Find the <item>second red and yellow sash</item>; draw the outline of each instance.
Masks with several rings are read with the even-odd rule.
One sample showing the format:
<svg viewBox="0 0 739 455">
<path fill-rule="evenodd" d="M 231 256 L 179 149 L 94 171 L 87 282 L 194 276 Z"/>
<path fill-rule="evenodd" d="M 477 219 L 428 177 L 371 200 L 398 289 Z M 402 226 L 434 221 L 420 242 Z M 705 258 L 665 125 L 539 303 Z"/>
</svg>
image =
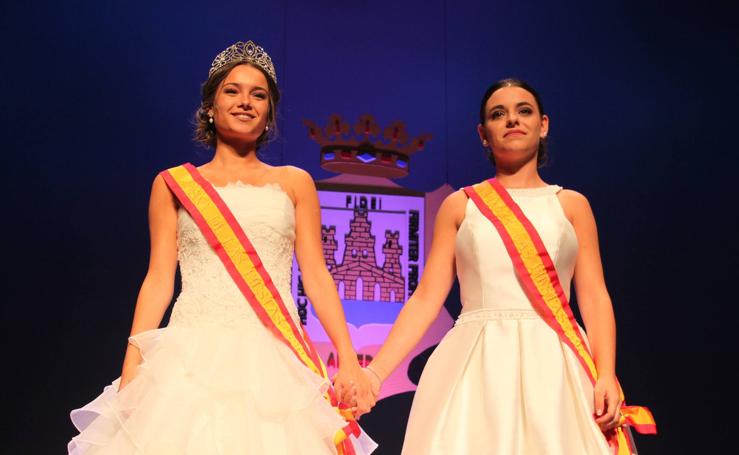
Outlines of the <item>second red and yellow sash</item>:
<svg viewBox="0 0 739 455">
<path fill-rule="evenodd" d="M 596 366 L 589 348 L 580 331 L 559 279 L 555 266 L 535 228 L 506 190 L 495 178 L 463 189 L 480 211 L 493 225 L 498 232 L 512 261 L 517 275 L 527 296 L 535 310 L 573 352 L 593 385 L 597 382 L 598 375 Z M 632 426 L 637 432 L 652 434 L 656 433 L 656 424 L 651 414 L 647 408 L 635 406 L 622 406 L 622 423 L 608 439 L 618 455 L 630 454 L 633 443 L 624 429 L 625 425 Z"/>
<path fill-rule="evenodd" d="M 278 340 L 285 343 L 302 363 L 316 374 L 328 380 L 326 368 L 303 328 L 293 320 L 254 247 L 230 210 L 210 183 L 204 179 L 193 165 L 187 163 L 162 172 L 161 174 L 168 186 L 193 219 L 264 326 L 272 332 Z M 333 388 L 329 387 L 326 397 L 347 422 L 346 426 L 335 435 L 334 442 L 340 455 L 353 455 L 355 452 L 348 436 L 352 434 L 358 437 L 360 430 L 349 410 L 339 404 Z"/>
</svg>

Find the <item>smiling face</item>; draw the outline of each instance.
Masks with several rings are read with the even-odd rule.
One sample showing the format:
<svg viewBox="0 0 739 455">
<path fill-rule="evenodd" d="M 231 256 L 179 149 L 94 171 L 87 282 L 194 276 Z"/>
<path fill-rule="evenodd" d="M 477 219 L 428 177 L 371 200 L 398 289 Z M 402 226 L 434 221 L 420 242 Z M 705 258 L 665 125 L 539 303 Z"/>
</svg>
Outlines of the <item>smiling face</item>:
<svg viewBox="0 0 739 455">
<path fill-rule="evenodd" d="M 539 106 L 533 94 L 521 87 L 513 86 L 505 86 L 493 92 L 486 102 L 484 110 L 484 122 L 478 125 L 478 132 L 483 145 L 490 148 L 497 164 L 513 163 L 535 159 L 540 141 L 544 139 L 548 132 L 548 117 L 540 112 Z"/>
<path fill-rule="evenodd" d="M 256 142 L 259 137 L 264 133 L 270 119 L 271 111 L 269 86 L 265 75 L 258 69 L 248 64 L 240 64 L 232 69 L 219 85 L 212 106 L 208 111 L 208 116 L 212 117 L 219 140 L 246 143 Z"/>
</svg>

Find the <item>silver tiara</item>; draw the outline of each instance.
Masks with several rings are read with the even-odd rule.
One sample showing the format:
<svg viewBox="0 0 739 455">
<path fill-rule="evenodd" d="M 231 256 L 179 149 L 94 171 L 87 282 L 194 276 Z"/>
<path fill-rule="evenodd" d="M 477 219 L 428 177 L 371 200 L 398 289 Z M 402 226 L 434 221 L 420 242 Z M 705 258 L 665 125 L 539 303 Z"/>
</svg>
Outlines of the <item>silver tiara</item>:
<svg viewBox="0 0 739 455">
<path fill-rule="evenodd" d="M 211 65 L 208 76 L 211 77 L 213 74 L 224 66 L 235 61 L 246 62 L 257 66 L 266 72 L 272 79 L 275 84 L 277 83 L 275 68 L 270 57 L 262 47 L 249 40 L 245 43 L 240 41 L 230 46 L 217 55 Z"/>
</svg>

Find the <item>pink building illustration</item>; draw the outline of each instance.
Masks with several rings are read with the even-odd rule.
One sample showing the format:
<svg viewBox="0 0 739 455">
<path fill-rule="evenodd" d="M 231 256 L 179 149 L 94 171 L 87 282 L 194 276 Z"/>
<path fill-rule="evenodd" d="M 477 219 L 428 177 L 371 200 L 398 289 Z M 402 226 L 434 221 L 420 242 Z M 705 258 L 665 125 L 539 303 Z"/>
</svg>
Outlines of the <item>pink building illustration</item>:
<svg viewBox="0 0 739 455">
<path fill-rule="evenodd" d="M 376 237 L 371 233 L 371 223 L 368 219 L 368 209 L 364 207 L 355 207 L 353 218 L 350 222 L 350 230 L 345 236 L 345 247 L 343 261 L 337 264 L 335 257 L 337 247 L 335 226 L 322 226 L 322 239 L 324 255 L 327 266 L 338 288 L 340 297 L 350 300 L 396 302 L 403 303 L 405 296 L 405 279 L 402 273 L 400 258 L 402 247 L 398 244 L 399 232 L 387 230 L 385 234 L 385 241 L 382 248 L 385 259 L 382 267 L 378 267 L 375 252 Z"/>
</svg>

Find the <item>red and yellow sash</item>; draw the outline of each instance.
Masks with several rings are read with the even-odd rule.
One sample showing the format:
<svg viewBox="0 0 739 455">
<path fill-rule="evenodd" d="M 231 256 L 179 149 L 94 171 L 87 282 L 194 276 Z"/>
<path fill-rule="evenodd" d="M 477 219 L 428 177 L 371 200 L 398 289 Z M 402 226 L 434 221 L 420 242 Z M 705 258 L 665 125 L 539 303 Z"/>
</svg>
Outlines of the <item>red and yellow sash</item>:
<svg viewBox="0 0 739 455">
<path fill-rule="evenodd" d="M 210 183 L 205 180 L 193 165 L 187 163 L 162 172 L 161 174 L 168 186 L 191 216 L 224 265 L 238 287 L 260 320 L 278 339 L 286 344 L 303 364 L 319 376 L 328 379 L 327 371 L 316 350 L 302 327 L 295 324 L 273 282 L 251 242 L 227 206 Z M 349 423 L 335 435 L 334 442 L 340 455 L 353 455 L 355 451 L 348 436 L 352 434 L 359 437 L 360 430 L 351 413 L 343 404 L 339 404 L 333 388 L 329 387 L 326 398 Z"/>
<path fill-rule="evenodd" d="M 598 373 L 592 355 L 580 331 L 557 274 L 556 269 L 537 231 L 505 189 L 496 179 L 490 179 L 464 189 L 483 215 L 492 223 L 500 235 L 512 261 L 518 277 L 526 294 L 537 312 L 576 356 L 593 385 L 597 382 Z M 656 434 L 656 424 L 649 410 L 644 407 L 623 405 L 621 409 L 621 425 L 611 434 L 607 435 L 609 442 L 618 455 L 627 455 L 632 453 L 631 448 L 633 446 L 627 426 L 633 427 L 638 433 Z"/>
</svg>

